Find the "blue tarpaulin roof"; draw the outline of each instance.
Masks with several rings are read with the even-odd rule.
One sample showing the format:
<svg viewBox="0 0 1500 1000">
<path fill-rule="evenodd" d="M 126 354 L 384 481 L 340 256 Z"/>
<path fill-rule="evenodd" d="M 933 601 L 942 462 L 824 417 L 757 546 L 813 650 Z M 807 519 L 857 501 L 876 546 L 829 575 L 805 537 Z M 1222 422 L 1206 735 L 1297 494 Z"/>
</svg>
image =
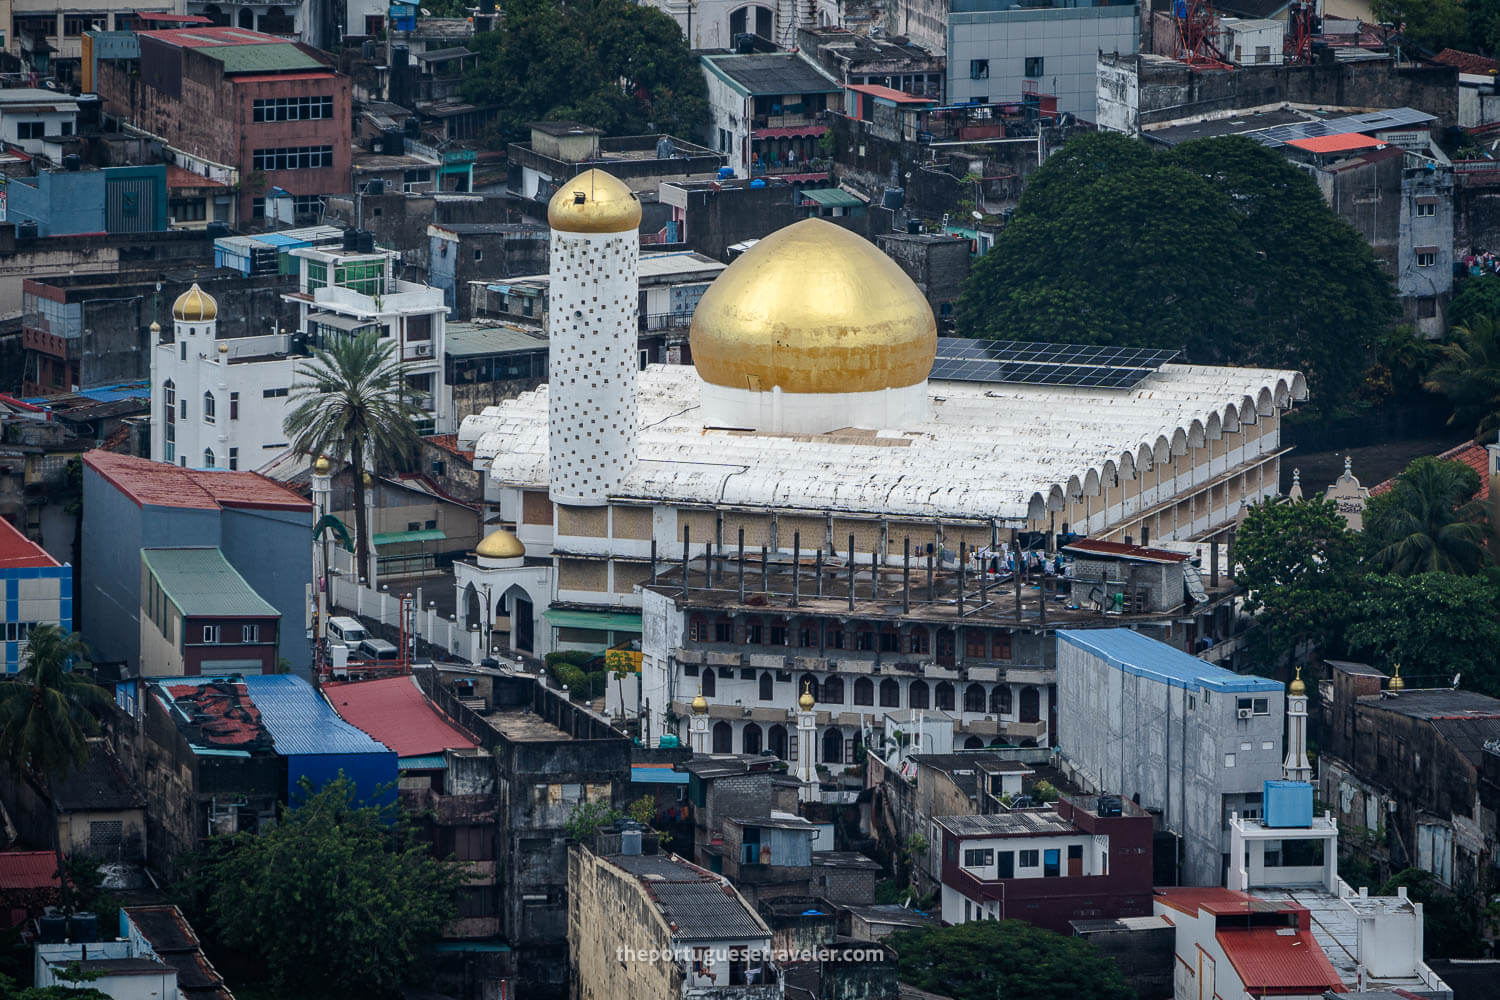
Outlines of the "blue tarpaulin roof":
<svg viewBox="0 0 1500 1000">
<path fill-rule="evenodd" d="M 636 783 L 651 783 L 655 784 L 684 785 L 688 783 L 689 776 L 687 772 L 676 771 L 666 767 L 631 765 L 631 782 Z"/>
<path fill-rule="evenodd" d="M 1271 679 L 1229 671 L 1129 629 L 1112 628 L 1079 630 L 1058 629 L 1056 633 L 1059 640 L 1097 656 L 1124 672 L 1180 688 L 1229 692 L 1280 692 L 1283 686 Z"/>
</svg>

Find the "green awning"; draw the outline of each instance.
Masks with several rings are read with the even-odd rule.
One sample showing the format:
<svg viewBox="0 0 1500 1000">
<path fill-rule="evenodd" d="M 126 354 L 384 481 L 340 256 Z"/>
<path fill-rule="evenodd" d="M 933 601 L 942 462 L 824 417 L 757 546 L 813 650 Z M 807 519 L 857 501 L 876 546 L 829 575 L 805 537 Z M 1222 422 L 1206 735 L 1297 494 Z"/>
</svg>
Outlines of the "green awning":
<svg viewBox="0 0 1500 1000">
<path fill-rule="evenodd" d="M 373 534 L 373 541 L 376 546 L 399 543 L 411 543 L 443 540 L 447 536 L 441 529 L 425 529 L 423 530 L 377 533 Z"/>
<path fill-rule="evenodd" d="M 805 189 L 801 192 L 802 196 L 824 207 L 863 207 L 866 203 L 849 192 L 836 188 L 825 189 Z"/>
<path fill-rule="evenodd" d="M 642 628 L 642 619 L 640 614 L 580 611 L 557 609 L 549 609 L 544 612 L 544 616 L 551 625 L 558 627 L 616 631 L 640 632 Z"/>
</svg>

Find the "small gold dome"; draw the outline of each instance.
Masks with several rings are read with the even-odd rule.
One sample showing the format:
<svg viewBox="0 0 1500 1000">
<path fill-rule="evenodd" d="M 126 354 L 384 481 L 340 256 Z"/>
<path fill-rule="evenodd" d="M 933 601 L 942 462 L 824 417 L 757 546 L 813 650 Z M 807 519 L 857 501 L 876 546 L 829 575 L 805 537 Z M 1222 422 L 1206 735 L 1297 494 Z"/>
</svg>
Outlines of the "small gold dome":
<svg viewBox="0 0 1500 1000">
<path fill-rule="evenodd" d="M 690 341 L 693 364 L 704 381 L 729 388 L 770 391 L 775 385 L 790 393 L 853 393 L 911 386 L 928 378 L 935 357 L 937 332 L 932 308 L 910 278 L 874 244 L 845 229 L 821 219 L 808 219 L 786 227 L 759 242 L 720 274 L 703 295 L 691 319 Z"/>
<path fill-rule="evenodd" d="M 373 480 L 369 472 L 367 471 L 362 474 L 362 481 L 365 488 L 368 489 L 373 486 Z"/>
<path fill-rule="evenodd" d="M 313 463 L 313 469 L 314 473 L 321 476 L 328 475 L 332 468 L 332 464 L 327 456 L 321 456 Z"/>
<path fill-rule="evenodd" d="M 574 233 L 623 233 L 633 231 L 639 227 L 642 215 L 641 205 L 635 193 L 621 181 L 602 170 L 592 169 L 561 183 L 548 206 L 549 225 L 555 230 Z"/>
<path fill-rule="evenodd" d="M 1405 681 L 1400 675 L 1400 665 L 1396 664 L 1393 671 L 1393 675 L 1390 680 L 1388 687 L 1389 690 L 1404 690 L 1405 685 Z"/>
<path fill-rule="evenodd" d="M 1305 683 L 1301 680 L 1302 666 L 1296 667 L 1296 675 L 1289 688 L 1289 693 L 1294 696 L 1300 696 L 1305 694 L 1306 688 Z"/>
<path fill-rule="evenodd" d="M 215 320 L 217 315 L 217 304 L 214 298 L 202 290 L 198 284 L 194 283 L 191 288 L 176 299 L 173 305 L 173 315 L 175 319 L 187 322 L 206 322 Z"/>
<path fill-rule="evenodd" d="M 694 714 L 699 715 L 703 715 L 707 713 L 708 709 L 708 703 L 700 691 L 691 702 L 691 708 Z"/>
<path fill-rule="evenodd" d="M 476 547 L 475 551 L 478 556 L 497 559 L 504 559 L 525 556 L 525 545 L 510 531 L 497 528 L 486 535 Z"/>
<path fill-rule="evenodd" d="M 815 705 L 815 700 L 810 691 L 810 687 L 805 684 L 804 691 L 799 699 L 799 706 L 803 712 L 812 711 Z"/>
<path fill-rule="evenodd" d="M 153 321 L 149 329 L 153 334 L 161 332 L 161 326 L 159 322 Z"/>
</svg>

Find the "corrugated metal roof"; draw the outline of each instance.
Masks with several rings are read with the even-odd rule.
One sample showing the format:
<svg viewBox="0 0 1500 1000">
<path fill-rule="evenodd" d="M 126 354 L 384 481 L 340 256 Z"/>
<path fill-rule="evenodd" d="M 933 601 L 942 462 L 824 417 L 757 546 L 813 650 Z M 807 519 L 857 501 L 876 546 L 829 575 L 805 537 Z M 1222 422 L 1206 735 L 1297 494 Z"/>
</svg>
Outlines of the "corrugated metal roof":
<svg viewBox="0 0 1500 1000">
<path fill-rule="evenodd" d="M 223 64 L 225 74 L 305 69 L 326 69 L 319 61 L 289 42 L 278 43 L 216 46 L 203 49 L 204 53 Z"/>
<path fill-rule="evenodd" d="M 61 886 L 57 874 L 56 855 L 51 851 L 21 851 L 17 852 L 0 852 L 0 889 L 35 889 Z"/>
<path fill-rule="evenodd" d="M 409 767 L 408 758 L 433 754 L 437 762 L 421 766 L 444 767 L 443 750 L 477 747 L 478 742 L 448 721 L 427 700 L 409 675 L 350 683 L 324 685 L 322 692 L 340 716 L 401 756 L 400 767 Z"/>
<path fill-rule="evenodd" d="M 1059 629 L 1056 633 L 1058 639 L 1101 658 L 1114 667 L 1128 673 L 1180 688 L 1221 692 L 1281 692 L 1283 686 L 1272 679 L 1234 673 L 1127 628 L 1078 630 Z"/>
<path fill-rule="evenodd" d="M 646 765 L 632 764 L 631 769 L 631 782 L 640 784 L 645 783 L 655 784 L 686 785 L 689 781 L 688 773 L 675 770 L 669 765 Z"/>
<path fill-rule="evenodd" d="M 1062 817 L 1053 809 L 1032 811 L 1020 810 L 996 814 L 973 814 L 933 818 L 935 822 L 951 833 L 966 838 L 1057 835 L 1074 832 L 1074 825 Z"/>
<path fill-rule="evenodd" d="M 375 753 L 392 754 L 391 750 L 343 720 L 325 700 L 302 678 L 291 675 L 245 676 L 243 683 L 260 713 L 262 726 L 271 734 L 276 752 L 283 756 Z"/>
<path fill-rule="evenodd" d="M 310 501 L 272 481 L 252 472 L 217 470 L 195 470 L 97 449 L 84 453 L 83 462 L 138 504 L 180 508 L 213 509 L 222 507 L 306 511 L 311 526 L 312 505 Z"/>
<path fill-rule="evenodd" d="M 544 351 L 548 349 L 548 340 L 538 331 L 532 331 L 508 325 L 483 325 L 456 323 L 446 327 L 444 337 L 444 353 L 453 357 L 483 356 L 522 352 Z"/>
<path fill-rule="evenodd" d="M 637 877 L 655 901 L 665 920 L 676 925 L 673 942 L 756 939 L 770 936 L 767 927 L 726 881 L 684 861 L 662 855 L 610 855 L 608 862 Z"/>
<path fill-rule="evenodd" d="M 1271 927 L 1220 929 L 1215 936 L 1249 993 L 1305 993 L 1317 995 L 1328 989 L 1341 990 L 1344 984 L 1309 930 Z"/>
<path fill-rule="evenodd" d="M 258 594 L 227 560 L 220 549 L 216 548 L 157 548 L 140 550 L 142 560 L 167 596 L 185 616 L 256 616 L 279 617 L 279 612 Z"/>
<path fill-rule="evenodd" d="M 859 207 L 865 204 L 862 200 L 850 193 L 838 188 L 824 188 L 820 189 L 806 189 L 802 190 L 802 196 L 824 207 Z"/>
</svg>

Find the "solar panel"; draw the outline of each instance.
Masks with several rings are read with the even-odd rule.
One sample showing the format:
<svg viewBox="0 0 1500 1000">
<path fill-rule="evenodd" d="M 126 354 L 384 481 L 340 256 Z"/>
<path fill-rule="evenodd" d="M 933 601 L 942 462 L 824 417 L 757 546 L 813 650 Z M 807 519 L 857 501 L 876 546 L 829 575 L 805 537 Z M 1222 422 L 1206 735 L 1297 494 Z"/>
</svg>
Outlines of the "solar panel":
<svg viewBox="0 0 1500 1000">
<path fill-rule="evenodd" d="M 1120 389 L 1132 388 L 1177 355 L 1178 351 L 1105 345 L 1053 344 L 940 337 L 930 378 L 937 380 L 1068 386 Z"/>
</svg>

